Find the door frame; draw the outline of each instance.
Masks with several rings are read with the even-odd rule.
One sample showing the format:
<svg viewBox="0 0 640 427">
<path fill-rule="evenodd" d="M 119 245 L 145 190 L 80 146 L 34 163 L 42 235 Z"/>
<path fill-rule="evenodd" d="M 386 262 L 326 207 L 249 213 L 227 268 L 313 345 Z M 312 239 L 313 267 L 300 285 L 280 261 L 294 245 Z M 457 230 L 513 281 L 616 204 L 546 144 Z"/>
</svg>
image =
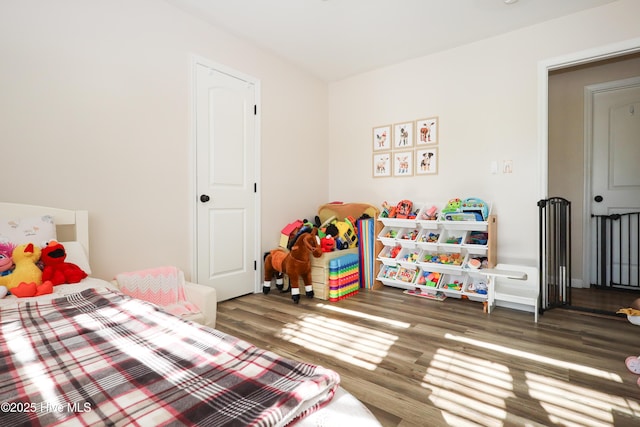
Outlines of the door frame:
<svg viewBox="0 0 640 427">
<path fill-rule="evenodd" d="M 190 145 L 189 168 L 191 172 L 188 193 L 192 202 L 188 203 L 189 209 L 191 246 L 190 251 L 191 267 L 194 281 L 197 274 L 197 211 L 198 198 L 196 158 L 197 154 L 197 132 L 196 113 L 197 87 L 196 70 L 198 65 L 202 65 L 233 77 L 249 82 L 254 85 L 256 111 L 254 133 L 255 143 L 254 162 L 256 190 L 255 199 L 255 234 L 253 244 L 253 251 L 255 264 L 254 285 L 254 294 L 262 291 L 261 261 L 261 170 L 260 166 L 261 152 L 261 91 L 260 80 L 219 63 L 207 59 L 191 53 L 190 58 L 190 78 L 189 85 L 190 89 L 189 110 L 189 137 Z"/>
<path fill-rule="evenodd" d="M 549 72 L 556 70 L 640 52 L 640 37 L 620 42 L 611 44 L 540 61 L 538 65 L 538 147 L 540 178 L 539 199 L 548 199 L 548 194 L 548 106 L 549 101 L 548 90 L 548 82 Z M 583 278 L 582 283 L 575 283 L 583 287 L 586 278 L 590 278 L 589 266 L 590 252 L 584 249 L 585 242 L 583 245 Z M 582 207 L 583 215 L 586 215 L 588 200 L 590 189 L 585 186 L 583 196 L 584 203 Z M 584 216 L 582 231 L 585 237 L 590 231 L 588 217 Z M 585 168 L 590 164 L 591 159 L 587 157 L 586 151 L 582 162 Z M 571 278 L 571 286 L 575 280 Z"/>
<path fill-rule="evenodd" d="M 591 223 L 587 219 L 591 218 L 592 212 L 592 186 L 591 179 L 593 152 L 593 136 L 592 119 L 595 95 L 617 89 L 623 89 L 640 85 L 640 76 L 589 85 L 584 88 L 584 152 L 585 156 L 584 173 L 584 197 L 583 216 L 584 220 L 583 234 L 584 247 L 583 252 L 584 274 L 588 274 L 587 278 L 591 279 L 591 272 L 587 263 L 592 261 L 592 252 L 593 247 Z M 590 280 L 582 286 L 590 287 Z"/>
</svg>

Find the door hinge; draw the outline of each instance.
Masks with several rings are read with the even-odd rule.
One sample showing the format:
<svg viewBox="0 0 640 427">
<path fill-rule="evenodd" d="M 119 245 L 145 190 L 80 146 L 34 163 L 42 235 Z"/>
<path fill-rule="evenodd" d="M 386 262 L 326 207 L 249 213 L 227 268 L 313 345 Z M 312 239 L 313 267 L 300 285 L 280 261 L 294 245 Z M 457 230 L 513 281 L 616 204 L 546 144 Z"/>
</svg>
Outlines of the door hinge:
<svg viewBox="0 0 640 427">
<path fill-rule="evenodd" d="M 257 193 L 257 183 L 254 183 L 254 193 Z"/>
<path fill-rule="evenodd" d="M 257 271 L 257 262 L 258 261 L 254 260 L 254 271 Z"/>
<path fill-rule="evenodd" d="M 257 115 L 257 105 L 254 104 L 254 115 Z"/>
</svg>

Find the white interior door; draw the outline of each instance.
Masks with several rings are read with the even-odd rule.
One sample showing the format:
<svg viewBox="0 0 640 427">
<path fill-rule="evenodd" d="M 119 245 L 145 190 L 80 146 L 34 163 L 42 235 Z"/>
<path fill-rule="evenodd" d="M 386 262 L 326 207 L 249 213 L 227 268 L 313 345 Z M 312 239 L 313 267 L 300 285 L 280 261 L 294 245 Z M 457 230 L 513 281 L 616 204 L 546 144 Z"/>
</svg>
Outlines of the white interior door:
<svg viewBox="0 0 640 427">
<path fill-rule="evenodd" d="M 635 212 L 640 210 L 640 78 L 636 78 L 590 86 L 586 89 L 588 108 L 591 112 L 591 188 L 590 195 L 591 213 L 595 215 L 608 215 L 616 213 Z M 595 283 L 595 243 L 591 237 L 591 283 Z"/>
<path fill-rule="evenodd" d="M 196 271 L 198 283 L 215 287 L 220 301 L 255 292 L 257 288 L 258 274 L 257 267 L 259 234 L 257 224 L 257 212 L 258 208 L 257 185 L 256 82 L 197 62 L 195 71 L 196 167 L 196 189 L 197 193 L 196 224 Z"/>
</svg>

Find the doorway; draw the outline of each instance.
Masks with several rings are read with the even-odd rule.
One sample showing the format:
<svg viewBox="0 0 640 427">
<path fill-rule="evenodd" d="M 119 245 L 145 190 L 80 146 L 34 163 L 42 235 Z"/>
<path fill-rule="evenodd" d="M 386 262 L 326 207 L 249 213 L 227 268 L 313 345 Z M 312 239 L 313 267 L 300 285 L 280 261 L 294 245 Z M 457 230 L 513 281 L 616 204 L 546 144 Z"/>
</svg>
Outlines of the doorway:
<svg viewBox="0 0 640 427">
<path fill-rule="evenodd" d="M 259 244 L 260 240 L 258 180 L 259 176 L 259 126 L 258 113 L 259 81 L 217 64 L 195 57 L 192 64 L 193 74 L 193 109 L 195 185 L 193 202 L 195 206 L 194 257 L 195 281 L 200 284 L 214 287 L 217 292 L 218 302 L 255 292 L 259 289 Z"/>
<path fill-rule="evenodd" d="M 623 44 L 598 49 L 540 63 L 540 106 L 543 111 L 540 117 L 541 125 L 541 161 L 542 177 L 541 194 L 562 197 L 571 201 L 574 207 L 572 226 L 573 269 L 572 286 L 572 305 L 582 305 L 586 310 L 611 312 L 612 307 L 626 307 L 635 296 L 624 292 L 611 293 L 606 296 L 595 294 L 590 285 L 589 270 L 590 257 L 588 233 L 590 212 L 587 205 L 591 200 L 590 189 L 585 183 L 589 182 L 591 160 L 585 148 L 585 124 L 584 88 L 592 84 L 637 76 L 640 69 L 640 40 L 633 40 Z"/>
</svg>

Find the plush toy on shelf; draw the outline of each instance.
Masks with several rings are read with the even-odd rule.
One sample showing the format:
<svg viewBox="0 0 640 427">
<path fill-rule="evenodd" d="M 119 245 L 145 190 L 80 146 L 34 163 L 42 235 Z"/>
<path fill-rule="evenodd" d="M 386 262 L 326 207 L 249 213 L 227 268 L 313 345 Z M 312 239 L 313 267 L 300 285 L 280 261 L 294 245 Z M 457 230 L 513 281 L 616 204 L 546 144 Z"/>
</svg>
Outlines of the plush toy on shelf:
<svg viewBox="0 0 640 427">
<path fill-rule="evenodd" d="M 335 248 L 338 250 L 342 250 L 356 247 L 358 244 L 358 238 L 356 230 L 355 219 L 353 218 L 346 218 L 342 221 L 334 220 L 325 228 L 325 233 L 328 235 L 334 236 L 335 242 Z"/>
<path fill-rule="evenodd" d="M 412 213 L 413 205 L 412 201 L 408 200 L 402 200 L 397 204 L 396 209 L 396 218 L 402 219 L 406 219 L 412 217 Z"/>
<path fill-rule="evenodd" d="M 331 252 L 335 250 L 336 248 L 336 242 L 334 238 L 329 234 L 326 234 L 325 236 L 320 239 L 321 246 L 322 252 Z"/>
<path fill-rule="evenodd" d="M 41 255 L 41 249 L 32 243 L 16 246 L 12 253 L 12 256 L 15 267 L 12 273 L 6 276 L 0 276 L 0 286 L 4 286 L 14 295 L 18 297 L 28 297 L 49 294 L 53 292 L 53 284 L 49 281 L 43 283 L 42 278 L 42 271 L 38 268 L 37 263 Z"/>
<path fill-rule="evenodd" d="M 54 240 L 49 242 L 46 247 L 42 248 L 41 260 L 44 266 L 42 273 L 42 281 L 50 280 L 55 285 L 77 283 L 87 277 L 87 273 L 83 271 L 80 267 L 75 264 L 71 263 L 65 261 L 67 255 L 64 246 L 60 243 Z"/>
<path fill-rule="evenodd" d="M 383 211 L 381 212 L 380 217 L 385 218 L 395 218 L 396 216 L 396 207 L 391 206 L 386 200 L 382 204 Z"/>
</svg>

